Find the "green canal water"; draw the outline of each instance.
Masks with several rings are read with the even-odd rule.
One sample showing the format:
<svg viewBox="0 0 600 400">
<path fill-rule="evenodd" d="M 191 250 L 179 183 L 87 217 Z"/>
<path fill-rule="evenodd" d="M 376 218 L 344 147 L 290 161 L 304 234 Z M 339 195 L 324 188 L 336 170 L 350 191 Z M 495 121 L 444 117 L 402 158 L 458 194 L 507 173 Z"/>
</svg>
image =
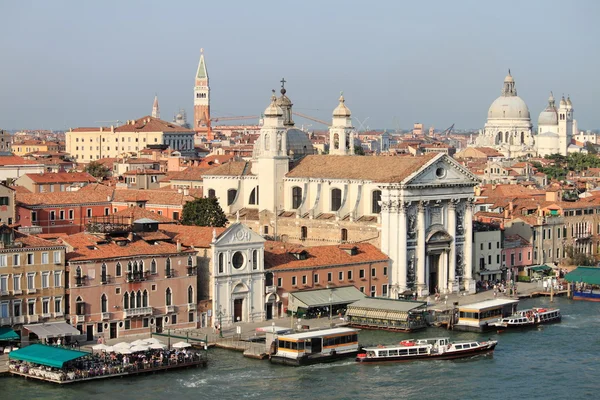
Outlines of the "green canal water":
<svg viewBox="0 0 600 400">
<path fill-rule="evenodd" d="M 600 398 L 600 303 L 575 302 L 558 298 L 554 305 L 561 308 L 563 322 L 536 329 L 498 334 L 483 334 L 450 332 L 437 328 L 411 335 L 364 331 L 359 335 L 362 345 L 388 344 L 412 337 L 451 336 L 454 340 L 491 337 L 500 341 L 493 356 L 481 356 L 461 361 L 425 361 L 372 365 L 359 365 L 350 360 L 304 367 L 271 366 L 268 362 L 243 358 L 240 353 L 217 349 L 209 350 L 209 367 L 131 378 L 107 380 L 59 387 L 55 385 L 13 378 L 0 378 L 0 399 L 101 399 L 106 400 L 135 399 L 360 399 L 559 399 Z M 533 306 L 551 306 L 549 299 L 526 299 L 519 304 L 521 309 Z"/>
</svg>

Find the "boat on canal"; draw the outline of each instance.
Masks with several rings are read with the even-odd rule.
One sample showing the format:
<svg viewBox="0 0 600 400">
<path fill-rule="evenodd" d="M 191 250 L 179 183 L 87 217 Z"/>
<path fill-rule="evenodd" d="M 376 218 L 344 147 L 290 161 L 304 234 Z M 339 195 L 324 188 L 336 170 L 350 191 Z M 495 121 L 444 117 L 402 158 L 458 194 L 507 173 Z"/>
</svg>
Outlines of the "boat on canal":
<svg viewBox="0 0 600 400">
<path fill-rule="evenodd" d="M 560 309 L 554 308 L 535 308 L 534 308 L 517 311 L 514 315 L 503 318 L 495 322 L 490 323 L 489 325 L 500 329 L 533 327 L 541 324 L 552 323 L 561 321 L 561 316 Z"/>
<path fill-rule="evenodd" d="M 354 357 L 359 353 L 358 330 L 344 327 L 325 329 L 278 336 L 271 344 L 269 354 L 270 363 L 297 366 L 308 365 L 312 364 L 330 362 L 343 358 Z"/>
<path fill-rule="evenodd" d="M 449 338 L 433 338 L 429 339 L 404 340 L 395 345 L 381 345 L 374 347 L 365 347 L 362 352 L 357 355 L 356 361 L 361 363 L 394 362 L 402 362 L 416 360 L 432 360 L 437 359 L 444 360 L 464 358 L 482 354 L 492 353 L 497 345 L 497 341 L 491 340 L 481 342 L 475 341 L 450 342 Z"/>
</svg>

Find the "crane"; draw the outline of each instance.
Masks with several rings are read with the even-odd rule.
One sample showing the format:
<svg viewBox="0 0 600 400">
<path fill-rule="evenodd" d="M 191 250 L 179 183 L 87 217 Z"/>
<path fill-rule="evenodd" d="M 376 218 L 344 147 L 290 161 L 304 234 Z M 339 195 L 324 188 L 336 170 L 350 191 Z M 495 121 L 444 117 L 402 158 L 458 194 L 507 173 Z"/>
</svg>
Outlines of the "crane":
<svg viewBox="0 0 600 400">
<path fill-rule="evenodd" d="M 315 122 L 328 126 L 332 125 L 331 124 L 327 122 L 310 116 L 296 112 L 292 112 L 292 114 L 312 121 Z"/>
<path fill-rule="evenodd" d="M 258 119 L 261 117 L 257 116 L 227 116 L 223 117 L 217 117 L 211 118 L 211 122 L 226 121 L 244 120 L 251 119 Z"/>
<path fill-rule="evenodd" d="M 359 125 L 357 129 L 358 132 L 362 131 L 365 131 L 365 124 L 370 117 L 367 117 L 363 120 L 362 121 L 356 117 L 352 117 L 358 122 Z M 366 130 L 370 129 L 369 128 L 367 125 Z"/>
<path fill-rule="evenodd" d="M 455 125 L 454 122 L 451 126 L 444 131 L 443 131 L 441 135 L 445 135 L 446 136 L 450 135 Z"/>
<path fill-rule="evenodd" d="M 118 120 L 114 120 L 110 121 L 93 121 L 96 123 L 114 123 L 117 128 L 121 123 L 122 125 L 122 121 Z"/>
</svg>

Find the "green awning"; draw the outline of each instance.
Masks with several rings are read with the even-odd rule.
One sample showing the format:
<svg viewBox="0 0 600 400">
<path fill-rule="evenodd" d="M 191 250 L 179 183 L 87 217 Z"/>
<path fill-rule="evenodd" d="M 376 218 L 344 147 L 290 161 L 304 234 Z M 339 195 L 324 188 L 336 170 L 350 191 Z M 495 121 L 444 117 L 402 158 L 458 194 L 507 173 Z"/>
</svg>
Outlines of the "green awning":
<svg viewBox="0 0 600 400">
<path fill-rule="evenodd" d="M 58 368 L 63 368 L 64 363 L 89 355 L 89 353 L 80 351 L 40 344 L 34 344 L 9 353 L 9 358 L 19 360 L 25 361 L 47 366 Z"/>
<path fill-rule="evenodd" d="M 528 269 L 531 271 L 541 271 L 552 270 L 552 268 L 546 265 L 539 265 L 541 266 L 537 266 L 531 267 Z"/>
<path fill-rule="evenodd" d="M 582 282 L 587 284 L 596 285 L 600 285 L 600 268 L 594 267 L 581 267 L 581 266 L 565 275 L 564 279 L 570 282 Z"/>
<path fill-rule="evenodd" d="M 9 327 L 0 327 L 0 341 L 7 341 L 20 340 L 20 336 L 13 330 Z"/>
</svg>

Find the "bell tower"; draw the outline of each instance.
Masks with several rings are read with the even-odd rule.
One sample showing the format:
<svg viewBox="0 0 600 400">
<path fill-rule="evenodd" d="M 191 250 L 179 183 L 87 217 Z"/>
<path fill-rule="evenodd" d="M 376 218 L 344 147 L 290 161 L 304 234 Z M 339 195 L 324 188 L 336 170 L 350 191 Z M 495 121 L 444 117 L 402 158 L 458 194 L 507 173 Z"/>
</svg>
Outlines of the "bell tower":
<svg viewBox="0 0 600 400">
<path fill-rule="evenodd" d="M 329 154 L 334 155 L 352 155 L 355 153 L 354 148 L 354 127 L 352 126 L 351 113 L 347 106 L 345 104 L 345 100 L 341 92 L 338 105 L 333 112 L 332 124 L 329 130 L 330 137 Z"/>
<path fill-rule="evenodd" d="M 201 48 L 201 54 L 195 79 L 194 94 L 194 119 L 193 128 L 198 135 L 205 136 L 209 140 L 213 139 L 211 127 L 210 108 L 210 96 L 209 79 L 205 62 L 203 51 Z"/>
</svg>

